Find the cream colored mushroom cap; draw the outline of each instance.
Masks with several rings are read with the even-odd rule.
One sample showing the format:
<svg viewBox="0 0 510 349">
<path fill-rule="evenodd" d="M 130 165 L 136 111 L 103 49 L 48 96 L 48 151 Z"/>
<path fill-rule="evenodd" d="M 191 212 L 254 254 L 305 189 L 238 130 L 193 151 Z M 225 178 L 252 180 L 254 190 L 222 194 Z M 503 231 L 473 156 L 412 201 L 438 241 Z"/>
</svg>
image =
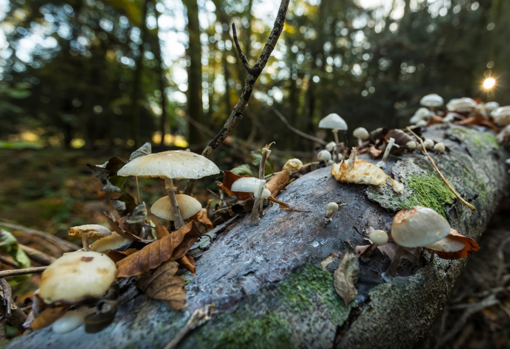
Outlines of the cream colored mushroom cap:
<svg viewBox="0 0 510 349">
<path fill-rule="evenodd" d="M 347 130 L 348 128 L 346 122 L 339 115 L 335 113 L 331 113 L 322 119 L 319 123 L 319 128 L 324 128 L 340 130 Z"/>
<path fill-rule="evenodd" d="M 465 247 L 465 243 L 462 241 L 457 240 L 446 237 L 434 243 L 424 246 L 426 248 L 431 249 L 435 251 L 450 252 L 456 252 L 461 250 Z"/>
<path fill-rule="evenodd" d="M 353 135 L 355 137 L 364 140 L 368 139 L 369 137 L 370 136 L 368 131 L 364 128 L 363 127 L 359 127 L 354 130 Z"/>
<path fill-rule="evenodd" d="M 491 112 L 496 109 L 500 107 L 499 103 L 494 101 L 491 101 L 484 104 L 485 109 L 489 112 Z"/>
<path fill-rule="evenodd" d="M 388 241 L 388 236 L 386 232 L 382 230 L 375 230 L 370 233 L 369 237 L 372 242 L 377 245 L 383 245 L 387 243 Z"/>
<path fill-rule="evenodd" d="M 450 230 L 450 226 L 447 220 L 437 212 L 429 208 L 419 206 L 415 206 L 410 210 L 403 210 L 397 213 L 394 218 L 391 231 L 391 235 L 397 244 L 404 247 L 422 247 L 438 241 L 449 235 Z"/>
<path fill-rule="evenodd" d="M 113 249 L 118 248 L 131 241 L 131 240 L 125 238 L 113 231 L 112 234 L 94 242 L 94 243 L 90 245 L 90 250 L 101 253 L 106 253 Z"/>
<path fill-rule="evenodd" d="M 287 161 L 283 167 L 283 170 L 288 171 L 293 171 L 298 169 L 302 167 L 303 165 L 302 161 L 296 158 L 294 158 L 287 160 Z"/>
<path fill-rule="evenodd" d="M 464 98 L 454 99 L 450 100 L 446 106 L 449 111 L 466 111 L 476 107 L 477 103 L 472 99 L 468 97 L 462 97 Z"/>
<path fill-rule="evenodd" d="M 176 194 L 176 198 L 182 218 L 187 219 L 191 217 L 197 213 L 202 209 L 202 205 L 199 201 L 192 197 L 184 194 Z M 151 209 L 151 213 L 160 218 L 165 219 L 174 222 L 175 218 L 171 209 L 169 197 L 166 196 L 159 199 L 152 205 Z"/>
<path fill-rule="evenodd" d="M 71 227 L 69 233 L 70 236 L 81 237 L 84 232 L 90 237 L 94 239 L 100 239 L 110 235 L 111 231 L 107 228 L 101 225 L 93 224 L 83 225 L 79 226 Z"/>
<path fill-rule="evenodd" d="M 253 177 L 242 177 L 238 179 L 232 184 L 231 189 L 234 192 L 242 192 L 255 193 L 260 188 L 261 180 L 257 178 Z"/>
<path fill-rule="evenodd" d="M 505 126 L 510 124 L 510 106 L 506 106 L 495 109 L 491 113 L 491 115 L 496 123 L 501 126 Z"/>
<path fill-rule="evenodd" d="M 43 272 L 40 285 L 39 296 L 48 304 L 59 302 L 67 304 L 73 304 L 81 301 L 89 297 L 98 297 L 106 292 L 115 279 L 115 275 L 116 265 L 110 258 L 103 254 L 90 251 L 74 252 L 61 257 L 54 262 Z"/>
<path fill-rule="evenodd" d="M 211 161 L 205 157 L 188 151 L 164 151 L 166 152 L 155 153 L 133 159 L 121 168 L 117 173 L 120 176 L 130 176 L 147 177 L 151 178 L 156 177 L 178 179 L 186 178 L 189 179 L 196 179 L 220 173 L 219 168 Z"/>
<path fill-rule="evenodd" d="M 425 96 L 420 100 L 420 104 L 429 107 L 437 107 L 443 105 L 444 101 L 442 97 L 436 94 L 430 94 Z"/>
</svg>

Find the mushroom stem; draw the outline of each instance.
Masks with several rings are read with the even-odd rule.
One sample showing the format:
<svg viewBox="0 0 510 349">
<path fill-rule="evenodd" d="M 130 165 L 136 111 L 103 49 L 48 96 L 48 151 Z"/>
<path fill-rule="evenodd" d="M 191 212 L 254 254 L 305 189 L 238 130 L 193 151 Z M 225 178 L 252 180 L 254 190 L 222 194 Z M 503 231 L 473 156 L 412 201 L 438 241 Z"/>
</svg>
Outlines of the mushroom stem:
<svg viewBox="0 0 510 349">
<path fill-rule="evenodd" d="M 176 199 L 175 192 L 177 188 L 173 185 L 173 180 L 170 178 L 165 177 L 165 189 L 167 190 L 171 209 L 174 216 L 174 225 L 176 230 L 177 230 L 184 226 L 185 224 L 181 215 L 178 204 Z"/>
<path fill-rule="evenodd" d="M 134 177 L 136 178 L 137 196 L 138 200 L 138 205 L 141 201 L 140 198 L 140 194 L 139 185 L 138 176 Z"/>
<path fill-rule="evenodd" d="M 386 271 L 382 274 L 383 279 L 388 282 L 396 275 L 397 268 L 400 262 L 400 260 L 404 251 L 404 248 L 399 245 L 396 251 L 393 259 L 390 265 Z"/>
<path fill-rule="evenodd" d="M 358 138 L 358 147 L 361 147 L 363 142 L 361 138 Z"/>
<path fill-rule="evenodd" d="M 83 248 L 85 251 L 89 251 L 89 244 L 88 233 L 82 232 L 81 236 L 82 240 Z"/>
<path fill-rule="evenodd" d="M 335 152 L 335 163 L 339 161 L 340 161 L 339 152 L 339 144 L 338 131 L 337 129 L 333 129 L 332 131 L 334 135 L 336 147 Z"/>
<path fill-rule="evenodd" d="M 266 181 L 261 179 L 257 194 L 258 198 L 255 198 L 251 214 L 250 220 L 250 224 L 253 226 L 257 226 L 260 222 L 259 207 L 263 202 L 262 195 L 265 188 L 265 185 Z"/>
</svg>

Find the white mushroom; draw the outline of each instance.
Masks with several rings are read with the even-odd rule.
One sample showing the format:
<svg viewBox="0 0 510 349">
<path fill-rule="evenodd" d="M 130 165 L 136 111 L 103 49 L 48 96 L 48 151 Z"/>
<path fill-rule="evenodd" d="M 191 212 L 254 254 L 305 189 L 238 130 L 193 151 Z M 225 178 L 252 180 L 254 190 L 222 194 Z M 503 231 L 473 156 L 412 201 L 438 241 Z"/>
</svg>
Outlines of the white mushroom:
<svg viewBox="0 0 510 349">
<path fill-rule="evenodd" d="M 424 121 L 425 123 L 434 116 L 434 113 L 429 110 L 430 109 L 424 108 L 419 108 L 411 118 L 410 121 L 411 124 L 416 124 Z"/>
<path fill-rule="evenodd" d="M 444 104 L 444 101 L 442 97 L 436 94 L 430 94 L 425 96 L 420 100 L 420 104 L 424 106 L 429 107 L 432 112 L 436 106 L 437 107 L 438 107 Z"/>
<path fill-rule="evenodd" d="M 448 112 L 444 118 L 442 119 L 443 123 L 451 123 L 455 121 L 456 114 L 452 112 Z"/>
<path fill-rule="evenodd" d="M 406 143 L 406 147 L 411 150 L 415 150 L 417 147 L 417 143 L 414 141 L 410 141 Z"/>
<path fill-rule="evenodd" d="M 194 198 L 190 196 L 183 194 L 178 194 L 175 196 L 178 204 L 181 215 L 183 219 L 187 219 L 193 216 L 201 210 L 202 206 L 200 202 Z M 165 219 L 170 221 L 174 221 L 175 217 L 170 207 L 170 201 L 167 195 L 159 199 L 152 205 L 151 209 L 151 213 L 160 218 Z"/>
<path fill-rule="evenodd" d="M 496 123 L 501 126 L 505 126 L 510 124 L 510 106 L 506 106 L 495 109 L 491 113 L 491 115 Z"/>
<path fill-rule="evenodd" d="M 445 145 L 443 143 L 439 142 L 440 143 L 435 144 L 433 149 L 440 153 L 444 153 L 445 151 Z"/>
<path fill-rule="evenodd" d="M 398 148 L 399 147 L 396 143 L 395 145 L 395 140 L 394 138 L 390 138 L 390 140 L 387 146 L 386 147 L 382 160 L 377 163 L 377 166 L 383 168 L 387 167 L 386 166 L 386 162 L 392 147 L 394 146 Z"/>
<path fill-rule="evenodd" d="M 330 160 L 331 160 L 331 154 L 330 152 L 326 150 L 321 150 L 317 155 L 317 159 L 326 163 Z"/>
<path fill-rule="evenodd" d="M 454 99 L 450 100 L 446 106 L 449 111 L 463 112 L 467 112 L 472 110 L 476 107 L 477 103 L 472 99 L 468 97 L 464 97 L 462 98 Z"/>
<path fill-rule="evenodd" d="M 348 128 L 346 122 L 339 115 L 335 113 L 331 113 L 322 119 L 319 123 L 319 128 L 324 128 L 331 129 L 333 133 L 335 138 L 336 150 L 336 161 L 339 161 L 339 154 L 338 150 L 339 146 L 338 132 L 339 130 L 343 131 L 345 141 L 345 145 L 347 148 L 347 134 L 346 132 Z"/>
<path fill-rule="evenodd" d="M 356 137 L 358 140 L 358 145 L 361 146 L 363 141 L 364 140 L 368 139 L 370 135 L 366 129 L 362 127 L 361 127 L 354 129 L 353 136 Z"/>
<path fill-rule="evenodd" d="M 339 207 L 337 203 L 333 202 L 329 202 L 327 206 L 327 211 L 325 217 L 325 223 L 327 224 L 331 222 L 332 221 L 331 217 L 334 213 L 338 211 Z"/>
<path fill-rule="evenodd" d="M 491 101 L 486 103 L 485 102 L 484 106 L 487 111 L 487 112 L 491 113 L 494 110 L 500 107 L 499 103 L 494 101 Z"/>
<path fill-rule="evenodd" d="M 231 189 L 234 192 L 241 192 L 252 193 L 255 198 L 260 198 L 265 199 L 272 195 L 271 193 L 265 186 L 266 181 L 253 177 L 241 177 L 232 184 Z M 262 185 L 262 194 L 260 197 L 260 189 Z"/>
<path fill-rule="evenodd" d="M 329 143 L 325 146 L 326 150 L 330 152 L 331 153 L 336 152 L 336 150 L 337 146 L 335 142 L 331 142 Z"/>
<path fill-rule="evenodd" d="M 432 149 L 434 146 L 434 141 L 430 139 L 426 138 L 428 139 L 423 140 L 425 141 L 423 142 L 426 149 Z"/>
<path fill-rule="evenodd" d="M 95 224 L 88 224 L 79 226 L 71 227 L 68 233 L 70 236 L 79 237 L 82 239 L 83 249 L 88 252 L 89 249 L 89 238 L 100 239 L 105 237 L 111 234 L 111 231 L 107 228 L 103 226 Z"/>
<path fill-rule="evenodd" d="M 52 324 L 52 328 L 53 332 L 60 334 L 68 333 L 73 331 L 79 327 L 84 324 L 86 315 L 89 315 L 83 311 L 77 310 L 69 310 L 61 317 Z"/>
</svg>

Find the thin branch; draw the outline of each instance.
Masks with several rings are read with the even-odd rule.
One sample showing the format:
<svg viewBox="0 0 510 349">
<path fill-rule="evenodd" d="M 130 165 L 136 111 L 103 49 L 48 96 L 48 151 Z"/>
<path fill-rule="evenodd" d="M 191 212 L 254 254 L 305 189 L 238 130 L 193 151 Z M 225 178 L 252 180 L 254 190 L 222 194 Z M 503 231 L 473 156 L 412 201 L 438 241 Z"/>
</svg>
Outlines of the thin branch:
<svg viewBox="0 0 510 349">
<path fill-rule="evenodd" d="M 0 278 L 2 278 L 10 276 L 21 275 L 35 273 L 41 273 L 45 270 L 47 269 L 47 265 L 42 267 L 34 267 L 30 268 L 18 269 L 6 270 L 0 271 Z"/>
<path fill-rule="evenodd" d="M 410 132 L 418 139 L 422 146 L 423 150 L 429 159 L 431 163 L 444 182 L 460 201 L 466 205 L 472 210 L 476 210 L 476 207 L 475 207 L 462 198 L 457 192 L 450 184 L 440 171 L 436 165 L 434 161 L 427 151 L 422 139 L 408 127 L 407 126 L 407 130 Z"/>
<path fill-rule="evenodd" d="M 261 69 L 256 69 L 253 67 L 251 67 L 249 63 L 247 58 L 243 52 L 240 46 L 237 35 L 235 23 L 232 23 L 232 29 L 235 45 L 241 60 L 244 66 L 248 73 L 256 77 L 258 77 L 261 73 Z"/>
<path fill-rule="evenodd" d="M 42 252 L 28 246 L 22 244 L 18 244 L 18 245 L 27 255 L 30 259 L 42 265 L 50 265 L 53 261 L 57 260 L 55 258 Z"/>
<path fill-rule="evenodd" d="M 325 145 L 327 144 L 327 142 L 321 139 L 307 134 L 297 129 L 291 125 L 281 112 L 279 112 L 276 108 L 272 108 L 273 111 L 280 119 L 285 125 L 286 127 L 295 133 L 311 141 L 316 142 L 320 144 Z"/>
<path fill-rule="evenodd" d="M 7 220 L 0 218 L 0 226 L 10 229 L 21 231 L 25 233 L 35 235 L 44 239 L 51 242 L 62 250 L 66 252 L 70 252 L 75 251 L 81 248 L 73 243 L 62 239 L 58 237 L 45 232 L 33 229 L 17 224 L 9 222 Z"/>
<path fill-rule="evenodd" d="M 250 71 L 246 77 L 244 87 L 240 97 L 229 117 L 222 128 L 208 144 L 202 153 L 206 158 L 210 158 L 212 154 L 235 129 L 242 119 L 252 93 L 255 84 L 260 74 L 254 75 Z M 257 69 L 252 72 L 254 73 L 258 71 L 262 72 L 284 28 L 285 18 L 290 0 L 282 0 L 274 24 L 273 28 L 265 45 L 261 54 L 252 69 Z M 196 180 L 194 179 L 188 181 L 185 191 L 186 194 L 190 194 L 193 190 Z"/>
</svg>

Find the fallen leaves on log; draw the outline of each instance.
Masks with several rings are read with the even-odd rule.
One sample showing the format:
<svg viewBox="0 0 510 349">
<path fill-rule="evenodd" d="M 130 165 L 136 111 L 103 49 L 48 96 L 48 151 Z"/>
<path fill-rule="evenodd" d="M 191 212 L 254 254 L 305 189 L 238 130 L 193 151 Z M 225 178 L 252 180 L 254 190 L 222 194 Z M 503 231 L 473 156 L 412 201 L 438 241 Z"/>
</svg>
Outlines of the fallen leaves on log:
<svg viewBox="0 0 510 349">
<path fill-rule="evenodd" d="M 372 157 L 374 159 L 378 158 L 383 152 L 383 151 L 378 149 L 374 146 L 370 146 L 368 152 Z"/>
<path fill-rule="evenodd" d="M 116 220 L 114 216 L 105 212 L 104 213 L 104 214 L 111 228 L 118 234 L 122 236 L 127 239 L 135 241 L 140 241 L 143 240 L 139 237 L 125 230 L 120 226 L 120 222 Z"/>
<path fill-rule="evenodd" d="M 176 274 L 178 270 L 177 262 L 169 261 L 164 263 L 153 272 L 152 275 L 147 275 L 139 279 L 137 286 L 149 297 L 153 299 L 162 301 L 175 311 L 181 310 L 185 306 L 186 302 L 185 289 L 184 290 L 185 283 L 184 279 Z"/>
<path fill-rule="evenodd" d="M 343 299 L 346 306 L 352 301 L 356 299 L 358 293 L 355 284 L 357 283 L 360 269 L 358 258 L 356 252 L 346 243 L 346 252 L 339 266 L 334 274 L 334 285 L 335 289 L 342 299 Z"/>
<path fill-rule="evenodd" d="M 63 306 L 56 306 L 58 307 L 47 308 L 38 315 L 32 322 L 31 327 L 33 330 L 38 330 L 46 327 L 50 325 L 64 315 L 67 311 L 67 307 Z"/>
<path fill-rule="evenodd" d="M 212 223 L 207 214 L 207 210 L 206 209 L 202 209 L 190 218 L 192 219 L 190 220 L 203 224 L 207 229 L 208 230 L 212 230 L 214 227 Z"/>
<path fill-rule="evenodd" d="M 405 258 L 415 264 L 419 264 L 420 249 L 418 248 L 404 248 L 404 251 L 401 258 Z M 387 255 L 392 261 L 394 257 L 398 246 L 396 243 L 388 243 L 384 245 L 382 245 L 377 247 L 380 251 Z"/>
<path fill-rule="evenodd" d="M 190 254 L 186 254 L 186 255 L 176 261 L 180 264 L 180 265 L 189 271 L 194 275 L 195 275 L 196 271 L 196 265 L 195 261 L 191 255 Z"/>
<path fill-rule="evenodd" d="M 445 259 L 459 259 L 464 258 L 479 250 L 479 246 L 476 241 L 459 233 L 455 230 L 451 229 L 449 235 L 445 238 L 433 244 L 427 246 L 428 252 L 435 252 L 440 258 Z"/>
<path fill-rule="evenodd" d="M 146 246 L 141 250 L 128 256 L 117 263 L 118 268 L 116 272 L 117 277 L 129 277 L 138 275 L 158 267 L 164 262 L 169 260 L 172 261 L 182 258 L 188 251 L 196 240 L 201 236 L 194 222 L 191 222 L 178 230 L 171 233 L 161 239 L 153 242 Z M 161 229 L 167 229 L 163 227 Z"/>
<path fill-rule="evenodd" d="M 283 170 L 281 172 L 275 175 L 272 179 L 267 182 L 266 188 L 271 192 L 271 196 L 275 197 L 280 191 L 286 187 L 289 182 L 290 178 L 290 174 L 289 171 Z"/>
</svg>

